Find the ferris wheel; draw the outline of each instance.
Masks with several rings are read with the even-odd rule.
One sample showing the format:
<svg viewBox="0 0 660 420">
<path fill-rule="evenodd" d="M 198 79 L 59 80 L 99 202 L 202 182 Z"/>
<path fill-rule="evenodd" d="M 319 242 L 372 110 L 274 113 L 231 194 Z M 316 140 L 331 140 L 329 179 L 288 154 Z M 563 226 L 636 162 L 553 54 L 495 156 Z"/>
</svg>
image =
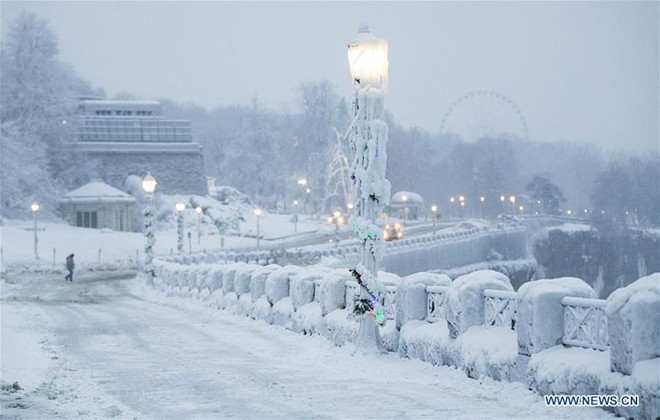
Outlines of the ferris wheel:
<svg viewBox="0 0 660 420">
<path fill-rule="evenodd" d="M 526 120 L 520 108 L 508 97 L 498 92 L 489 90 L 477 90 L 466 93 L 452 103 L 442 117 L 441 126 L 441 133 L 458 135 L 468 141 L 475 141 L 481 138 L 515 138 L 528 139 L 528 129 Z"/>
</svg>

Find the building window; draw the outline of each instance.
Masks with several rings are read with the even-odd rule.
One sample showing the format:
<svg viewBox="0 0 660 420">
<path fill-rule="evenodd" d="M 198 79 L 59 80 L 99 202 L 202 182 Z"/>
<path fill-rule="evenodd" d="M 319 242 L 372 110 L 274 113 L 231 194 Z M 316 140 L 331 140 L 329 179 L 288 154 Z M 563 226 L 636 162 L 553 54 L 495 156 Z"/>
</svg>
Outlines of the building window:
<svg viewBox="0 0 660 420">
<path fill-rule="evenodd" d="M 93 211 L 94 212 L 77 212 L 76 217 L 76 226 L 83 227 L 94 228 L 98 228 L 97 217 L 97 212 Z"/>
</svg>

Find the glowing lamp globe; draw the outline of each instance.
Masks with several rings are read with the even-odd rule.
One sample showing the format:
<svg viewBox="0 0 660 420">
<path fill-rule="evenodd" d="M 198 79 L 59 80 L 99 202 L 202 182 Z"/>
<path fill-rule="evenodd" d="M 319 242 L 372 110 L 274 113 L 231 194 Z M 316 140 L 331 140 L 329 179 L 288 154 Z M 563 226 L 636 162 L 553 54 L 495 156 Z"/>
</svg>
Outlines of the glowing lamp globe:
<svg viewBox="0 0 660 420">
<path fill-rule="evenodd" d="M 254 214 L 258 217 L 261 216 L 262 212 L 263 211 L 259 208 L 257 208 L 254 210 Z"/>
<path fill-rule="evenodd" d="M 36 203 L 32 203 L 30 207 L 33 212 L 37 212 L 39 210 L 40 206 L 39 204 L 35 202 Z"/>
<path fill-rule="evenodd" d="M 180 213 L 184 211 L 186 206 L 185 203 L 176 203 L 175 205 L 176 211 Z"/>
<path fill-rule="evenodd" d="M 200 214 L 204 211 L 203 210 L 199 205 L 195 210 L 198 215 L 202 215 Z"/>
<path fill-rule="evenodd" d="M 156 179 L 148 172 L 148 173 L 143 180 L 142 185 L 145 192 L 150 194 L 154 193 L 157 183 Z"/>
<path fill-rule="evenodd" d="M 432 205 L 431 208 L 432 212 L 435 212 L 433 213 L 437 212 L 437 207 L 436 205 Z"/>
<path fill-rule="evenodd" d="M 368 24 L 362 24 L 354 40 L 348 44 L 348 58 L 352 77 L 354 81 L 362 87 L 370 86 L 374 88 L 383 89 L 387 87 L 388 71 L 388 45 L 387 41 L 378 38 L 369 32 Z"/>
</svg>

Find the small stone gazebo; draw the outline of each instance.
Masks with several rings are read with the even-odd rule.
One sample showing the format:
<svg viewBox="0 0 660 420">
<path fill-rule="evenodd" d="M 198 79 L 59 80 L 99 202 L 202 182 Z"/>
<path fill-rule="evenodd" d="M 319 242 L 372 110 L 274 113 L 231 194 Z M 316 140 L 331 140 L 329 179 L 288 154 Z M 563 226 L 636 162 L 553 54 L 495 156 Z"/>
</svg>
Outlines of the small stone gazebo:
<svg viewBox="0 0 660 420">
<path fill-rule="evenodd" d="M 70 225 L 91 228 L 106 228 L 118 231 L 134 231 L 134 218 L 137 200 L 132 196 L 113 187 L 97 179 L 93 179 L 92 181 L 65 194 L 59 201 L 60 207 L 63 217 Z"/>
<path fill-rule="evenodd" d="M 423 197 L 417 193 L 408 191 L 400 191 L 392 195 L 389 207 L 389 212 L 391 217 L 398 217 L 405 220 L 415 220 L 426 217 L 425 207 Z"/>
</svg>

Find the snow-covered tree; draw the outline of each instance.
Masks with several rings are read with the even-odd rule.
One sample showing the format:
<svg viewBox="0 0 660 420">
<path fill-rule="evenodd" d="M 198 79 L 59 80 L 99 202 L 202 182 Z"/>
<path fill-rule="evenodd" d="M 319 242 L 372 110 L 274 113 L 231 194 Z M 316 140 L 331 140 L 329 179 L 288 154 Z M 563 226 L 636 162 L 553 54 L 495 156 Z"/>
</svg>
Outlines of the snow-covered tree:
<svg viewBox="0 0 660 420">
<path fill-rule="evenodd" d="M 325 180 L 326 178 L 325 195 L 325 208 L 338 208 L 345 209 L 348 202 L 351 201 L 349 196 L 350 190 L 350 169 L 348 161 L 344 151 L 344 146 L 342 143 L 343 136 L 335 130 L 336 140 L 331 159 L 326 169 Z"/>
<path fill-rule="evenodd" d="M 74 108 L 77 94 L 89 89 L 85 83 L 80 81 L 69 67 L 59 61 L 56 36 L 46 21 L 32 13 L 22 12 L 11 25 L 0 46 L 0 65 L 2 69 L 2 77 L 0 81 L 0 122 L 2 126 L 2 150 L 1 154 L 2 170 L 0 178 L 2 186 L 2 213 L 7 216 L 16 217 L 28 212 L 29 201 L 36 200 L 42 203 L 42 207 L 46 212 L 54 210 L 54 202 L 63 186 L 68 186 L 67 181 L 76 175 L 72 168 L 80 168 L 75 162 L 79 160 L 68 147 L 73 140 L 73 133 L 67 125 L 70 115 Z"/>
</svg>

